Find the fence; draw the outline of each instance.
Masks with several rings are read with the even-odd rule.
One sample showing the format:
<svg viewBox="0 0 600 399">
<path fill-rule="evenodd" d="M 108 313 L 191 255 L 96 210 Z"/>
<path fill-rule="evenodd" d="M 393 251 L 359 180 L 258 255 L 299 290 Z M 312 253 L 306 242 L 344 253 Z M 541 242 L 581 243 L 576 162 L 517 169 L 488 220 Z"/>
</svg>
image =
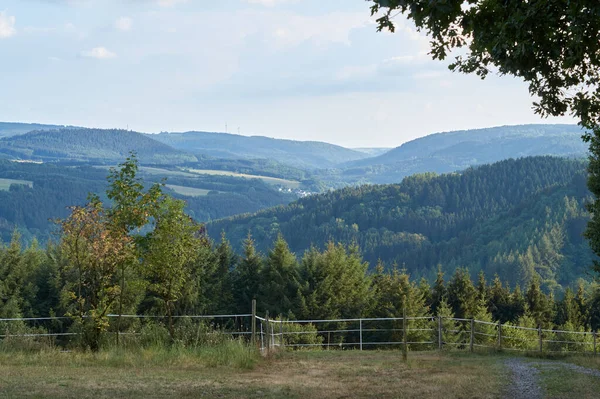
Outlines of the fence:
<svg viewBox="0 0 600 399">
<path fill-rule="evenodd" d="M 66 346 L 83 334 L 77 323 L 85 319 L 62 316 L 56 317 L 24 318 L 0 318 L 0 342 L 14 342 L 27 339 L 52 346 Z M 214 337 L 218 336 L 247 337 L 250 341 L 252 320 L 252 314 L 234 314 L 230 315 L 174 315 L 177 334 L 176 339 L 197 345 L 203 343 L 210 335 Z M 104 338 L 116 343 L 127 343 L 145 338 L 160 338 L 161 334 L 167 340 L 166 318 L 162 316 L 150 315 L 122 315 L 110 314 L 106 316 L 110 322 Z M 163 326 L 162 330 L 157 331 L 157 326 Z"/>
<path fill-rule="evenodd" d="M 259 325 L 256 338 L 262 351 L 268 351 L 276 347 L 295 348 L 351 348 L 360 350 L 377 348 L 400 347 L 406 357 L 407 351 L 430 350 L 463 350 L 473 352 L 479 350 L 490 350 L 524 352 L 597 354 L 597 332 L 590 332 L 533 328 L 469 319 L 453 318 L 437 316 L 433 317 L 373 318 L 318 320 L 286 320 L 257 317 Z"/>
<path fill-rule="evenodd" d="M 264 318 L 257 315 L 254 303 L 252 314 L 173 316 L 178 322 L 183 339 L 198 345 L 201 333 L 215 332 L 224 336 L 240 337 L 253 342 L 263 351 L 269 351 L 277 347 L 297 349 L 306 348 L 370 349 L 401 348 L 405 357 L 408 351 L 429 350 L 501 350 L 521 352 L 597 354 L 597 332 L 591 332 L 535 328 L 470 319 L 453 318 L 437 316 L 433 317 L 363 318 L 319 320 L 296 320 L 270 319 L 268 313 Z M 66 344 L 80 334 L 73 326 L 73 319 L 69 317 L 44 317 L 40 318 L 0 318 L 0 341 L 18 338 L 24 338 L 48 342 L 54 345 Z M 107 337 L 124 340 L 143 335 L 146 327 L 154 325 L 151 321 L 164 320 L 164 316 L 119 315 L 108 315 L 110 322 Z"/>
</svg>

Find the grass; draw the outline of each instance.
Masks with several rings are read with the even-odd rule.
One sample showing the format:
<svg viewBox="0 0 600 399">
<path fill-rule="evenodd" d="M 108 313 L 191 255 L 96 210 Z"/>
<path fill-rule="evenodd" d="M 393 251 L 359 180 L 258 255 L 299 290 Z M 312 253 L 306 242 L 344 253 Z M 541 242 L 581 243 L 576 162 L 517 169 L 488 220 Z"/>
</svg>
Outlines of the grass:
<svg viewBox="0 0 600 399">
<path fill-rule="evenodd" d="M 33 182 L 24 180 L 8 179 L 4 178 L 0 178 L 0 190 L 7 191 L 9 190 L 11 184 L 15 184 L 26 185 L 30 187 L 33 187 Z"/>
<path fill-rule="evenodd" d="M 545 397 L 554 399 L 571 398 L 585 399 L 586 398 L 598 398 L 598 379 L 578 372 L 560 367 L 549 369 L 542 369 L 539 374 L 541 385 L 545 390 Z"/>
<path fill-rule="evenodd" d="M 198 197 L 202 196 L 206 196 L 211 190 L 189 187 L 186 186 L 172 185 L 167 184 L 166 186 L 174 191 L 178 194 L 186 196 Z"/>
<path fill-rule="evenodd" d="M 107 351 L 99 354 L 53 351 L 34 353 L 0 353 L 0 397 L 22 398 L 100 398 L 117 397 L 121 398 L 204 397 L 235 398 L 340 398 L 345 397 L 440 398 L 466 397 L 489 398 L 501 397 L 505 373 L 497 357 L 424 353 L 411 354 L 407 363 L 403 363 L 399 351 L 309 351 L 287 352 L 260 360 L 256 352 L 249 349 L 219 347 L 196 350 L 169 350 Z"/>
<path fill-rule="evenodd" d="M 284 179 L 265 176 L 245 174 L 228 171 L 216 170 L 212 170 L 190 169 L 189 172 L 197 174 L 201 174 L 223 176 L 227 176 L 247 178 L 251 178 L 260 179 L 269 184 L 282 186 L 287 188 L 296 189 L 300 187 L 300 182 L 291 180 Z"/>
</svg>

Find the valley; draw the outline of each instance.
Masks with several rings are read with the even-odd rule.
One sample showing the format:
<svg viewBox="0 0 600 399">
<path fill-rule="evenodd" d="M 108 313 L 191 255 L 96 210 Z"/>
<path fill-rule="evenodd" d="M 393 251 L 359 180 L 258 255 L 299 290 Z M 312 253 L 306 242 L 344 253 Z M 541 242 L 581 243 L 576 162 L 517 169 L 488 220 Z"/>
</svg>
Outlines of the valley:
<svg viewBox="0 0 600 399">
<path fill-rule="evenodd" d="M 165 182 L 167 191 L 186 201 L 188 213 L 200 222 L 207 222 L 209 235 L 216 239 L 223 230 L 237 252 L 250 231 L 259 251 L 267 252 L 280 232 L 298 257 L 313 246 L 321 249 L 328 241 L 357 244 L 372 269 L 380 261 L 387 269 L 395 265 L 407 269 L 415 277 L 434 278 L 440 264 L 448 274 L 458 267 L 469 267 L 474 275 L 481 269 L 489 276 L 496 274 L 511 284 L 530 279 L 533 274 L 541 275 L 546 289 L 562 288 L 581 278 L 594 258 L 582 236 L 588 216 L 584 206 L 590 195 L 585 186 L 586 146 L 580 140 L 581 129 L 571 125 L 526 125 L 434 134 L 412 141 L 394 149 L 349 150 L 323 143 L 294 141 L 200 132 L 149 135 L 128 131 L 54 127 L 25 133 L 28 128 L 42 129 L 43 125 L 0 124 L 8 136 L 0 140 L 0 154 L 14 162 L 0 161 L 0 197 L 0 234 L 6 242 L 16 227 L 27 243 L 35 237 L 44 244 L 55 228 L 50 220 L 66 216 L 66 206 L 85 202 L 88 192 L 103 193 L 107 171 L 122 162 L 131 150 L 140 158 L 140 175 L 149 182 Z M 262 160 L 269 153 L 281 155 Z"/>
</svg>

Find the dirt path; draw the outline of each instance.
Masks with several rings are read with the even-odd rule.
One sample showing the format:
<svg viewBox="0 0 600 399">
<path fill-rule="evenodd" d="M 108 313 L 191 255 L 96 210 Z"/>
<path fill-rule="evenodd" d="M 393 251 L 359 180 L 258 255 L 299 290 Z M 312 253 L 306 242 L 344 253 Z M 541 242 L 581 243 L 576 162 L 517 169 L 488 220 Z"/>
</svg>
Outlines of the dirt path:
<svg viewBox="0 0 600 399">
<path fill-rule="evenodd" d="M 543 360 L 528 360 L 517 358 L 512 358 L 505 361 L 505 365 L 510 371 L 512 382 L 507 393 L 507 398 L 520 399 L 543 399 L 543 390 L 540 385 L 539 376 L 540 370 L 563 369 L 568 369 L 578 373 L 594 376 L 600 378 L 600 370 L 590 369 L 566 362 Z"/>
</svg>

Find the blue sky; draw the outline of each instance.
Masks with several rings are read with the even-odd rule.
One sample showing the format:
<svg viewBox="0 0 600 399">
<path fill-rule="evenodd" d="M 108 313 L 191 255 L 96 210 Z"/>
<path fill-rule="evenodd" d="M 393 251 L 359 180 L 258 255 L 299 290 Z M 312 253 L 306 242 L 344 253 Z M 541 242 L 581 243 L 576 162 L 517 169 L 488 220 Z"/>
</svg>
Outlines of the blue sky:
<svg viewBox="0 0 600 399">
<path fill-rule="evenodd" d="M 400 16 L 396 34 L 377 33 L 369 11 L 369 3 L 361 0 L 5 0 L 0 4 L 0 121 L 40 122 L 109 128 L 116 127 L 148 132 L 200 130 L 228 132 L 290 139 L 326 141 L 351 147 L 393 147 L 411 139 L 435 132 L 512 124 L 549 122 L 572 123 L 572 118 L 541 119 L 533 113 L 526 85 L 514 78 L 494 76 L 485 80 L 449 72 L 445 63 L 428 59 L 428 39 Z"/>
</svg>

